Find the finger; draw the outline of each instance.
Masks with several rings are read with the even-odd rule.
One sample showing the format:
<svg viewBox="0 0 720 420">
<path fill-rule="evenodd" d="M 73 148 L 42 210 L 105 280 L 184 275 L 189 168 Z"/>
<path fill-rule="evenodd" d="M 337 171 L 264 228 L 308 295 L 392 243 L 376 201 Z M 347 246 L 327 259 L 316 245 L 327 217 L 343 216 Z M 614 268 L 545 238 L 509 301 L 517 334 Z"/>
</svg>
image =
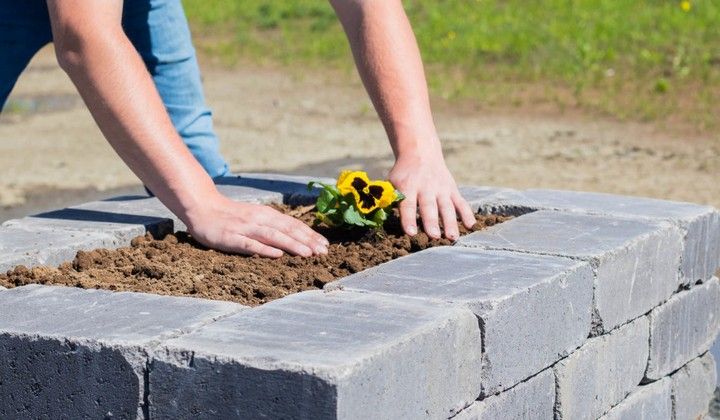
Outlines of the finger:
<svg viewBox="0 0 720 420">
<path fill-rule="evenodd" d="M 455 206 L 449 196 L 445 195 L 438 198 L 438 206 L 440 214 L 442 218 L 443 226 L 445 237 L 451 240 L 456 240 L 459 236 L 459 231 Z"/>
<path fill-rule="evenodd" d="M 420 213 L 424 229 L 428 236 L 434 239 L 441 238 L 438 217 L 438 210 L 436 198 L 434 194 L 427 194 L 419 196 L 419 203 Z"/>
<path fill-rule="evenodd" d="M 264 226 L 258 226 L 246 235 L 260 242 L 267 245 L 284 250 L 292 254 L 307 257 L 311 256 L 313 252 L 311 248 L 301 242 L 296 240 L 275 228 Z"/>
<path fill-rule="evenodd" d="M 317 254 L 323 254 L 327 253 L 327 246 L 329 246 L 329 241 L 306 224 L 299 220 L 288 216 L 282 215 L 276 220 L 268 220 L 265 224 L 266 226 L 279 228 L 282 232 L 309 247 Z"/>
<path fill-rule="evenodd" d="M 465 227 L 469 230 L 476 222 L 475 213 L 467 202 L 460 194 L 456 192 L 452 197 L 452 200 L 459 215 Z"/>
<path fill-rule="evenodd" d="M 316 254 L 327 254 L 329 242 L 321 235 L 316 232 L 305 224 L 301 222 L 295 223 L 289 222 L 281 227 L 282 232 L 299 242 L 309 247 Z"/>
<path fill-rule="evenodd" d="M 292 217 L 283 214 L 271 208 L 266 208 L 267 212 L 263 214 L 260 220 L 260 224 L 270 228 L 276 229 L 281 231 L 287 235 L 309 247 L 317 254 L 327 253 L 327 248 L 329 241 L 310 227 L 301 221 Z"/>
<path fill-rule="evenodd" d="M 278 258 L 283 255 L 283 251 L 279 249 L 272 247 L 255 240 L 239 234 L 230 234 L 224 237 L 223 244 L 217 248 L 227 252 L 232 252 L 247 255 L 254 255 L 256 254 L 265 257 Z"/>
<path fill-rule="evenodd" d="M 416 192 L 412 191 L 408 191 L 405 198 L 401 201 L 399 205 L 401 224 L 405 233 L 412 236 L 417 234 L 417 201 Z"/>
</svg>

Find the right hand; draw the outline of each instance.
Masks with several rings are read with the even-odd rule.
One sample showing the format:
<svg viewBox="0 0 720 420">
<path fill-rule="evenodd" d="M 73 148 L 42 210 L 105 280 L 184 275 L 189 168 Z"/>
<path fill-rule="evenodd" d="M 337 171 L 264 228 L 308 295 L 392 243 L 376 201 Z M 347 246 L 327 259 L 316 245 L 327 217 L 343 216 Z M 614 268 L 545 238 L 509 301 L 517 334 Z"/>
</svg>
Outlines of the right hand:
<svg viewBox="0 0 720 420">
<path fill-rule="evenodd" d="M 292 217 L 287 216 L 268 206 L 237 202 L 221 196 L 215 203 L 203 206 L 203 209 L 189 217 L 188 229 L 191 235 L 202 244 L 211 248 L 228 252 L 277 258 L 282 256 L 284 252 L 305 257 L 314 255 L 327 254 L 329 243 L 326 238 L 316 232 L 304 223 Z"/>
</svg>

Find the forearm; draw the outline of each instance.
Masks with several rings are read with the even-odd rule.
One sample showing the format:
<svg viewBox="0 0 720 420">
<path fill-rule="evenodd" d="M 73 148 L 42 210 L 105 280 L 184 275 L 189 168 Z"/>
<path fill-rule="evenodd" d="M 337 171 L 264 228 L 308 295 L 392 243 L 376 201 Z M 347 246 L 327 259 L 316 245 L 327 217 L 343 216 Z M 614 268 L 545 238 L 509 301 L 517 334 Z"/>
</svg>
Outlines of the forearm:
<svg viewBox="0 0 720 420">
<path fill-rule="evenodd" d="M 346 32 L 360 76 L 384 125 L 396 158 L 401 156 L 430 154 L 434 156 L 441 155 L 441 151 L 439 141 L 432 117 L 425 76 L 418 46 L 406 15 L 399 0 L 330 0 Z"/>
<path fill-rule="evenodd" d="M 139 56 L 120 28 L 114 31 L 110 30 L 84 36 L 80 34 L 58 34 L 64 41 L 57 44 L 59 61 L 77 87 L 98 125 L 112 146 L 131 169 L 171 210 L 188 223 L 193 211 L 199 207 L 208 194 L 216 193 L 214 184 L 183 143 L 172 124 L 156 89 Z"/>
</svg>

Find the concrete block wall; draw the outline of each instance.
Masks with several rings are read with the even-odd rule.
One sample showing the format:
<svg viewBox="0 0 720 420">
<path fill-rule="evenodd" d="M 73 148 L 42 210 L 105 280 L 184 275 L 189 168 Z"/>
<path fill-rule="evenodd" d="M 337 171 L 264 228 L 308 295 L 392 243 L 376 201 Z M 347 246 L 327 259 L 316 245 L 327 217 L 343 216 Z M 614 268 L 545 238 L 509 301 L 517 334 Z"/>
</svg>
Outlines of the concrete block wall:
<svg viewBox="0 0 720 420">
<path fill-rule="evenodd" d="M 713 275 L 720 264 L 720 221 L 717 210 L 693 204 L 586 193 L 466 187 L 462 191 L 478 212 L 502 211 L 519 217 L 461 239 L 456 245 L 425 250 L 333 282 L 323 291 L 303 292 L 254 308 L 206 300 L 33 285 L 0 291 L 0 418 L 170 418 L 445 419 L 692 419 L 704 416 L 717 381 L 715 360 L 709 351 L 720 327 L 720 281 Z M 18 263 L 33 265 L 69 260 L 78 249 L 126 245 L 131 237 L 149 230 L 159 234 L 184 226 L 154 198 L 122 197 L 8 222 L 0 228 L 0 268 L 7 269 Z M 223 192 L 236 199 L 257 202 L 310 202 L 305 185 L 309 178 L 248 174 L 220 181 Z"/>
</svg>

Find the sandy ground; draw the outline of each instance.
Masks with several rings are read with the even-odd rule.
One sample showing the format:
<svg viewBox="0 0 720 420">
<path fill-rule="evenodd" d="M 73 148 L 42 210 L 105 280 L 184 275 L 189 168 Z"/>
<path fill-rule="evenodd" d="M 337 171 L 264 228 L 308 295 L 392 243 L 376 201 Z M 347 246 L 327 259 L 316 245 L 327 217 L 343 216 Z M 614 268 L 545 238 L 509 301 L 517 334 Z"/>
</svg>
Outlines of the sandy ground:
<svg viewBox="0 0 720 420">
<path fill-rule="evenodd" d="M 468 105 L 439 102 L 435 104 L 436 121 L 443 141 L 448 164 L 460 183 L 525 188 L 556 188 L 621 193 L 696 202 L 720 207 L 720 135 L 702 137 L 657 131 L 653 126 L 596 119 L 570 112 L 517 109 L 496 110 L 476 109 Z M 213 110 L 224 153 L 234 171 L 273 171 L 334 176 L 341 167 L 363 168 L 380 176 L 392 165 L 392 157 L 380 124 L 358 80 L 334 75 L 303 74 L 297 69 L 287 71 L 246 66 L 231 70 L 203 63 L 207 99 Z M 0 120 L 0 220 L 93 197 L 137 190 L 139 182 L 107 145 L 69 80 L 57 66 L 51 49 L 45 49 L 36 57 L 20 79 Z"/>
</svg>

